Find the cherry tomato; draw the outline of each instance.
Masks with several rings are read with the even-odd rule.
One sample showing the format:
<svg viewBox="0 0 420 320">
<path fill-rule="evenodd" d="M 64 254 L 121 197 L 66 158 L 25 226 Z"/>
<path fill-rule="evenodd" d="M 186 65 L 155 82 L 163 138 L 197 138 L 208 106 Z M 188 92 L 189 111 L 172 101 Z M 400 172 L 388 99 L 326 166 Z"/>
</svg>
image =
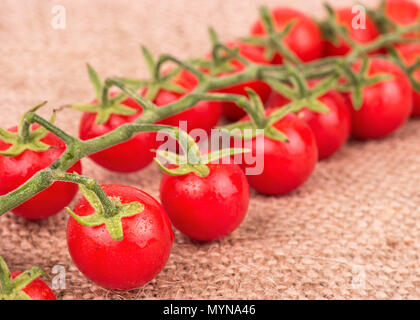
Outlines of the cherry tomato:
<svg viewBox="0 0 420 320">
<path fill-rule="evenodd" d="M 194 107 L 160 121 L 159 123 L 178 127 L 180 126 L 179 121 L 187 121 L 188 131 L 189 132 L 194 129 L 203 129 L 208 133 L 210 133 L 211 129 L 215 127 L 219 120 L 221 115 L 221 106 L 220 102 L 201 101 Z M 196 77 L 188 71 L 184 70 L 175 77 L 174 82 L 186 90 L 186 94 L 190 92 L 197 86 L 198 82 Z M 166 105 L 174 102 L 184 96 L 185 93 L 182 94 L 161 89 L 159 92 L 153 102 L 158 106 L 164 107 Z M 147 91 L 144 89 L 143 94 Z"/>
<path fill-rule="evenodd" d="M 245 176 L 240 167 L 234 164 L 208 164 L 211 173 L 206 178 L 202 178 L 192 173 L 182 176 L 173 176 L 166 174 L 163 176 L 160 187 L 160 193 L 161 201 L 175 227 L 183 233 L 193 239 L 201 241 L 209 241 L 218 239 L 228 235 L 238 227 L 244 218 L 248 209 L 249 199 L 249 186 Z"/>
<path fill-rule="evenodd" d="M 409 65 L 413 64 L 417 58 L 420 58 L 420 44 L 416 43 L 400 45 L 397 48 L 404 61 Z M 420 93 L 413 89 L 413 107 L 412 116 L 416 117 L 420 116 Z M 414 72 L 414 77 L 420 84 L 420 67 Z"/>
<path fill-rule="evenodd" d="M 270 86 L 264 82 L 259 80 L 254 80 L 235 85 L 230 87 L 219 90 L 216 92 L 242 95 L 244 96 L 248 96 L 245 88 L 250 88 L 256 92 L 264 103 L 268 100 L 271 92 Z M 263 52 L 260 48 L 241 42 L 231 42 L 226 45 L 230 48 L 238 48 L 241 56 L 252 62 L 260 64 L 268 64 L 268 62 L 265 58 Z M 238 120 L 246 115 L 245 111 L 232 102 L 224 101 L 226 102 L 221 102 L 223 114 L 228 120 L 234 121 Z M 238 60 L 235 59 L 230 62 L 234 69 L 234 71 L 223 73 L 218 76 L 224 76 L 242 71 L 246 66 Z"/>
<path fill-rule="evenodd" d="M 25 293 L 33 300 L 56 300 L 56 298 L 53 292 L 48 286 L 45 282 L 40 279 L 37 278 L 30 283 L 25 287 L 21 290 Z M 13 279 L 20 275 L 22 273 L 20 272 L 12 272 L 11 275 Z"/>
<path fill-rule="evenodd" d="M 318 99 L 329 108 L 331 112 L 325 113 L 320 113 L 314 112 L 307 108 L 303 108 L 297 115 L 309 125 L 313 132 L 317 143 L 319 160 L 327 158 L 331 156 L 341 148 L 346 142 L 350 134 L 351 126 L 351 115 L 346 101 L 340 93 L 334 90 L 331 90 Z M 284 105 L 287 101 L 283 96 L 274 92 L 267 105 L 268 108 L 276 108 Z M 311 82 L 312 86 L 316 82 Z"/>
<path fill-rule="evenodd" d="M 415 2 L 410 0 L 385 0 L 385 13 L 388 18 L 392 21 L 401 26 L 413 25 L 417 22 L 419 17 L 420 9 L 419 5 Z M 420 38 L 420 32 L 416 31 L 418 32 L 412 32 L 405 36 L 409 37 L 413 37 Z"/>
<path fill-rule="evenodd" d="M 48 133 L 46 137 L 40 141 L 53 147 L 46 151 L 38 152 L 30 150 L 26 150 L 18 156 L 12 157 L 7 157 L 0 154 L 0 196 L 10 192 L 23 184 L 36 173 L 41 170 L 46 168 L 59 158 L 66 148 L 65 143 L 52 133 Z M 30 220 L 37 220 L 49 217 L 58 213 L 68 205 L 72 201 L 76 194 L 78 189 L 77 185 L 71 183 L 61 182 L 56 182 L 52 185 L 38 194 L 12 210 L 13 213 Z M 67 172 L 73 172 L 82 173 L 81 163 L 77 162 Z M 0 140 L 0 150 L 4 150 L 8 149 L 10 145 Z M 17 132 L 17 126 L 8 130 L 12 132 Z M 39 127 L 37 124 L 32 127 L 35 128 Z"/>
<path fill-rule="evenodd" d="M 134 172 L 143 169 L 151 163 L 154 157 L 152 150 L 157 148 L 156 133 L 152 132 L 142 132 L 127 141 L 96 153 L 89 157 L 101 166 L 109 170 L 124 173 Z M 130 123 L 136 120 L 142 114 L 142 108 L 133 98 L 127 98 L 122 104 L 140 111 L 136 115 L 128 116 L 112 114 L 106 123 L 102 124 L 95 123 L 96 117 L 96 113 L 84 113 L 81 120 L 79 128 L 79 137 L 83 140 L 92 139 L 106 134 L 110 132 L 124 124 Z M 97 104 L 97 101 L 92 102 Z"/>
<path fill-rule="evenodd" d="M 356 42 L 361 44 L 365 44 L 371 42 L 377 38 L 380 34 L 373 20 L 366 15 L 365 20 L 365 28 L 354 28 L 352 25 L 353 21 L 356 17 L 357 13 L 353 13 L 351 8 L 344 8 L 336 11 L 336 16 L 338 24 L 346 28 L 350 37 Z M 346 55 L 351 49 L 348 43 L 346 43 L 344 39 L 339 39 L 338 46 L 329 41 L 324 41 L 324 56 L 339 56 Z M 381 52 L 381 50 L 376 50 L 371 53 L 374 54 Z"/>
<path fill-rule="evenodd" d="M 370 86 L 365 87 L 363 91 L 363 102 L 361 107 L 358 111 L 351 107 L 352 119 L 352 136 L 359 139 L 375 139 L 384 137 L 392 133 L 402 126 L 407 120 L 412 112 L 413 106 L 412 90 L 411 85 L 407 77 L 399 67 L 390 61 L 380 58 L 371 58 L 368 74 L 372 76 L 379 74 L 389 75 L 391 78 Z M 355 70 L 360 70 L 361 62 L 356 62 L 354 66 Z"/>
<path fill-rule="evenodd" d="M 117 185 L 103 185 L 103 189 L 108 196 L 117 198 L 123 203 L 139 202 L 144 205 L 144 210 L 134 216 L 122 218 L 122 223 L 124 239 L 120 241 L 113 240 L 104 225 L 93 227 L 82 226 L 73 217 L 69 218 L 67 229 L 67 241 L 70 254 L 75 264 L 84 275 L 94 282 L 108 289 L 125 290 L 137 288 L 152 280 L 164 267 L 169 257 L 174 239 L 174 236 L 169 219 L 163 208 L 154 198 L 138 189 L 132 187 Z M 75 206 L 74 212 L 80 216 L 86 216 L 92 214 L 94 210 L 84 197 Z"/>
<path fill-rule="evenodd" d="M 291 29 L 289 34 L 283 40 L 286 46 L 299 58 L 304 62 L 306 62 L 320 58 L 322 55 L 322 38 L 320 30 L 318 26 L 312 18 L 301 12 L 290 8 L 278 7 L 271 12 L 275 22 L 275 28 L 279 31 L 294 19 L 295 22 Z M 252 35 L 264 35 L 266 32 L 260 20 L 253 25 L 251 32 Z M 274 64 L 281 64 L 283 60 L 280 54 L 276 54 L 271 62 Z"/>
<path fill-rule="evenodd" d="M 303 184 L 309 177 L 314 169 L 318 159 L 318 154 L 315 137 L 309 126 L 302 120 L 294 114 L 289 114 L 284 117 L 274 124 L 274 127 L 285 134 L 289 141 L 287 142 L 278 141 L 264 136 L 264 145 L 255 141 L 259 138 L 255 138 L 243 141 L 243 147 L 252 150 L 253 158 L 257 160 L 249 163 L 244 159 L 242 163 L 243 169 L 257 167 L 258 155 L 264 158 L 264 166 L 261 174 L 251 175 L 247 175 L 250 186 L 260 193 L 270 195 L 283 195 L 291 192 Z M 268 115 L 274 110 L 267 110 Z M 235 147 L 240 145 L 236 140 Z"/>
</svg>

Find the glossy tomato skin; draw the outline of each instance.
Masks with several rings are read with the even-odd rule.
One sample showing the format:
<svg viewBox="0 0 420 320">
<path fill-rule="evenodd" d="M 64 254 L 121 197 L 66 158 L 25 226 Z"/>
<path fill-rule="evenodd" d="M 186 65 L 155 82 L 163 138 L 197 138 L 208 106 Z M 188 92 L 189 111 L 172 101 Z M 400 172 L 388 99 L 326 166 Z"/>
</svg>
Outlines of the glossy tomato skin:
<svg viewBox="0 0 420 320">
<path fill-rule="evenodd" d="M 353 28 L 352 25 L 353 20 L 357 14 L 352 12 L 352 8 L 344 8 L 342 9 L 336 10 L 336 15 L 338 24 L 345 27 L 348 31 L 350 37 L 358 43 L 362 44 L 366 44 L 376 39 L 380 34 L 380 33 L 373 20 L 366 15 L 366 28 Z M 329 41 L 324 41 L 324 56 L 342 56 L 347 54 L 351 49 L 348 43 L 346 43 L 343 39 L 339 39 L 338 46 Z M 374 54 L 382 52 L 381 50 L 377 50 L 371 53 Z"/>
<path fill-rule="evenodd" d="M 29 283 L 24 289 L 23 287 L 23 292 L 27 294 L 32 300 L 56 300 L 56 298 L 53 292 L 45 282 L 38 278 Z M 11 275 L 13 279 L 20 275 L 22 273 L 20 272 L 12 272 Z"/>
<path fill-rule="evenodd" d="M 256 138 L 249 140 L 245 140 L 243 143 L 244 148 L 250 149 L 254 158 L 258 159 L 258 155 L 263 156 L 264 160 L 264 166 L 262 172 L 256 175 L 246 175 L 250 186 L 260 193 L 268 195 L 283 195 L 291 192 L 303 184 L 310 176 L 314 169 L 318 159 L 318 152 L 315 138 L 313 133 L 309 126 L 302 120 L 294 114 L 289 114 L 274 124 L 274 127 L 288 136 L 288 142 L 277 141 L 264 136 L 264 145 L 257 143 Z M 242 166 L 245 170 L 256 166 L 255 162 L 248 163 L 244 160 Z M 268 114 L 274 110 L 267 110 Z M 235 146 L 240 145 L 236 141 Z"/>
<path fill-rule="evenodd" d="M 211 173 L 206 178 L 202 178 L 192 173 L 184 176 L 172 176 L 165 174 L 162 179 L 160 186 L 160 195 L 162 203 L 175 227 L 184 234 L 193 239 L 200 241 L 210 241 L 222 238 L 228 235 L 232 232 L 240 225 L 248 210 L 249 198 L 249 185 L 243 172 L 240 167 L 234 164 L 208 164 Z"/>
<path fill-rule="evenodd" d="M 126 173 L 134 172 L 143 169 L 151 163 L 154 157 L 154 153 L 150 150 L 157 148 L 156 133 L 152 132 L 142 132 L 127 141 L 96 153 L 89 157 L 101 166 L 109 170 L 117 172 Z M 81 120 L 79 128 L 79 136 L 81 140 L 86 140 L 95 138 L 106 134 L 123 125 L 134 121 L 142 114 L 142 108 L 133 98 L 127 98 L 123 104 L 134 109 L 139 110 L 138 114 L 130 116 L 112 114 L 105 124 L 95 124 L 96 114 L 92 113 L 84 113 Z M 92 102 L 97 104 L 97 101 Z M 116 94 L 114 92 L 111 96 Z"/>
<path fill-rule="evenodd" d="M 260 97 L 264 104 L 267 101 L 272 91 L 270 86 L 264 82 L 259 80 L 254 80 L 242 83 L 226 88 L 218 90 L 215 92 L 249 96 L 244 88 L 249 88 L 255 91 Z M 254 63 L 261 64 L 269 64 L 269 62 L 265 59 L 263 49 L 241 42 L 232 42 L 227 44 L 230 49 L 237 48 L 239 49 L 239 54 L 244 58 Z M 246 115 L 246 112 L 240 108 L 233 102 L 224 101 L 221 102 L 223 115 L 229 120 L 234 121 L 238 120 Z M 218 75 L 221 77 L 232 74 L 241 72 L 245 69 L 245 65 L 236 58 L 229 63 L 234 67 L 234 71 Z"/>
<path fill-rule="evenodd" d="M 54 147 L 46 151 L 38 152 L 27 150 L 15 157 L 8 157 L 0 155 L 0 195 L 5 195 L 23 184 L 37 172 L 48 167 L 61 156 L 66 147 L 64 142 L 52 133 L 48 133 L 46 137 L 40 141 Z M 56 182 L 52 185 L 38 194 L 12 210 L 13 213 L 30 220 L 37 220 L 49 217 L 55 215 L 67 206 L 73 199 L 77 192 L 78 188 L 76 184 L 65 182 Z M 82 169 L 80 161 L 70 168 L 67 172 L 73 172 L 82 173 Z M 0 140 L 0 150 L 5 150 L 9 148 L 9 145 Z M 16 132 L 17 128 L 15 127 L 8 130 L 12 132 Z M 39 125 L 34 125 L 35 129 Z"/>
<path fill-rule="evenodd" d="M 70 217 L 67 226 L 67 241 L 70 254 L 75 264 L 86 277 L 105 288 L 119 290 L 128 290 L 140 287 L 153 279 L 164 267 L 169 257 L 174 239 L 174 236 L 169 219 L 163 208 L 154 198 L 138 189 L 132 187 L 117 185 L 103 185 L 103 189 L 108 196 L 118 198 L 122 203 L 139 202 L 144 205 L 144 210 L 138 214 L 122 219 L 124 239 L 120 241 L 113 240 L 107 231 L 105 225 L 94 227 L 86 227 L 79 224 L 74 218 Z M 82 217 L 93 213 L 93 209 L 86 199 L 82 198 L 74 208 L 74 212 Z"/>
<path fill-rule="evenodd" d="M 206 178 L 202 178 L 192 173 L 182 176 L 171 176 L 165 173 L 162 179 L 160 187 L 160 193 L 161 201 L 175 227 L 190 238 L 201 241 L 212 241 L 227 236 L 237 228 L 244 218 L 248 209 L 249 199 L 249 186 L 245 176 L 240 167 L 234 164 L 209 164 L 210 174 Z"/>
<path fill-rule="evenodd" d="M 345 144 L 349 137 L 351 129 L 351 115 L 348 104 L 340 93 L 334 90 L 330 90 L 324 95 L 319 98 L 319 101 L 326 105 L 331 111 L 327 113 L 319 113 L 312 111 L 307 108 L 303 108 L 297 115 L 308 124 L 314 134 L 318 150 L 318 154 L 319 160 L 325 159 L 331 156 L 335 153 Z M 287 100 L 281 95 L 274 92 L 267 105 L 268 109 L 280 107 L 287 103 Z"/>
<path fill-rule="evenodd" d="M 278 31 L 283 29 L 290 21 L 294 20 L 296 21 L 289 34 L 285 37 L 284 42 L 289 49 L 299 58 L 304 62 L 312 61 L 321 57 L 323 50 L 322 38 L 320 30 L 318 26 L 312 18 L 301 12 L 290 8 L 280 7 L 270 11 L 273 17 Z M 251 30 L 251 35 L 263 35 L 266 33 L 260 20 L 258 20 L 253 26 Z M 276 54 L 270 63 L 277 64 L 281 64 L 283 60 L 280 54 Z"/>
<path fill-rule="evenodd" d="M 178 127 L 180 126 L 180 121 L 187 121 L 187 131 L 190 132 L 194 129 L 202 129 L 209 133 L 217 124 L 221 115 L 221 102 L 201 101 L 192 108 L 169 117 L 159 122 L 159 123 Z M 175 77 L 174 82 L 186 90 L 186 93 L 189 93 L 197 86 L 198 82 L 196 77 L 188 71 L 183 70 Z M 183 97 L 185 93 L 177 93 L 161 89 L 154 100 L 155 104 L 160 107 L 163 107 L 178 100 Z M 141 93 L 144 94 L 145 90 Z"/>
<path fill-rule="evenodd" d="M 399 67 L 393 63 L 387 60 L 379 58 L 373 58 L 370 60 L 369 75 L 386 74 L 392 78 L 380 82 L 371 86 L 365 87 L 363 91 L 363 100 L 361 108 L 357 110 L 350 108 L 352 116 L 352 136 L 361 140 L 382 138 L 392 133 L 402 126 L 407 120 L 412 112 L 413 106 L 412 90 L 411 85 L 407 77 Z M 356 62 L 354 66 L 355 70 L 360 69 L 360 62 Z"/>
<path fill-rule="evenodd" d="M 409 0 L 385 0 L 385 13 L 388 18 L 392 21 L 401 26 L 405 26 L 415 24 L 419 15 L 420 11 L 420 7 L 416 2 Z M 420 38 L 420 32 L 414 32 L 407 35 L 409 37 L 415 37 Z"/>
<path fill-rule="evenodd" d="M 411 65 L 415 62 L 417 58 L 420 58 L 420 44 L 416 43 L 407 44 L 399 45 L 397 49 L 407 65 Z M 412 117 L 420 117 L 420 93 L 413 89 L 413 106 Z M 420 84 L 420 68 L 414 72 L 414 77 Z"/>
</svg>

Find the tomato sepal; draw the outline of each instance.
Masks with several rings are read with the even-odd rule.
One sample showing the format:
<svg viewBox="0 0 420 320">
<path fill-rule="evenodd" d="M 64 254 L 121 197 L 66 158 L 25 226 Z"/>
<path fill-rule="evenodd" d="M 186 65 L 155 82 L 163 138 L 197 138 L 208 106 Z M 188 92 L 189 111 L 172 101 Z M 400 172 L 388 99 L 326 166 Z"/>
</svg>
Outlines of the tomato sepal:
<svg viewBox="0 0 420 320">
<path fill-rule="evenodd" d="M 288 60 L 296 64 L 300 64 L 301 62 L 300 58 L 285 45 L 282 40 L 291 32 L 292 27 L 296 24 L 296 20 L 293 19 L 287 23 L 281 31 L 276 31 L 275 26 L 274 19 L 272 15 L 269 11 L 267 7 L 263 6 L 259 10 L 262 23 L 267 35 L 265 36 L 253 36 L 249 37 L 241 38 L 241 41 L 256 46 L 265 48 L 264 55 L 267 60 L 272 61 L 277 53 L 279 53 L 284 56 Z"/>
<path fill-rule="evenodd" d="M 15 157 L 27 150 L 31 150 L 37 152 L 42 152 L 54 147 L 47 144 L 41 141 L 43 139 L 48 135 L 49 131 L 45 128 L 41 126 L 35 129 L 32 128 L 28 117 L 48 102 L 45 101 L 26 112 L 21 119 L 16 133 L 0 128 L 0 139 L 11 145 L 7 150 L 0 151 L 0 155 L 11 157 Z M 50 123 L 54 123 L 56 118 L 56 112 L 54 111 L 50 119 Z"/>
<path fill-rule="evenodd" d="M 23 291 L 25 287 L 36 279 L 42 276 L 46 277 L 47 279 L 51 279 L 50 278 L 43 269 L 35 266 L 25 271 L 13 279 L 12 278 L 10 271 L 4 259 L 0 255 L 0 300 L 33 300 L 30 296 Z"/>
<path fill-rule="evenodd" d="M 235 123 L 219 128 L 219 130 L 223 133 L 225 133 L 235 138 L 239 138 L 244 140 L 248 139 L 252 139 L 262 132 L 262 128 L 261 131 L 260 133 L 258 129 L 253 121 L 240 121 L 242 122 Z"/>
<path fill-rule="evenodd" d="M 122 204 L 118 198 L 109 198 L 115 205 L 116 209 L 114 215 L 109 217 L 105 215 L 103 206 L 97 195 L 91 190 L 90 190 L 83 185 L 79 184 L 79 186 L 84 196 L 91 206 L 93 207 L 94 211 L 91 215 L 85 216 L 80 216 L 78 215 L 68 207 L 66 209 L 71 216 L 80 224 L 87 227 L 94 227 L 102 225 L 105 225 L 107 230 L 112 238 L 117 241 L 121 241 L 124 237 L 123 233 L 122 222 L 122 218 L 130 217 L 140 213 L 144 210 L 144 205 L 138 202 L 133 202 L 126 204 Z"/>
<path fill-rule="evenodd" d="M 383 73 L 379 73 L 372 76 L 369 75 L 370 62 L 368 58 L 364 57 L 362 60 L 361 65 L 359 72 L 355 71 L 352 67 L 342 64 L 339 66 L 342 70 L 343 74 L 346 79 L 347 83 L 343 85 L 339 84 L 336 85 L 336 89 L 343 92 L 350 92 L 350 96 L 353 106 L 355 110 L 359 110 L 362 106 L 363 100 L 363 89 L 368 86 L 372 86 L 383 81 L 391 80 L 392 76 L 388 74 Z"/>
<path fill-rule="evenodd" d="M 169 151 L 157 150 L 156 152 L 157 156 L 161 157 L 171 164 L 177 166 L 173 168 L 166 167 L 157 157 L 154 160 L 163 171 L 168 174 L 172 176 L 181 176 L 193 173 L 198 176 L 202 178 L 206 178 L 210 174 L 210 170 L 208 164 L 228 156 L 232 156 L 236 154 L 241 154 L 250 152 L 251 150 L 247 149 L 237 148 L 230 148 L 211 152 L 200 156 L 197 163 L 191 163 L 191 159 L 188 158 L 188 156 L 181 156 L 175 153 Z"/>
<path fill-rule="evenodd" d="M 389 46 L 388 51 L 390 55 L 392 60 L 403 70 L 408 77 L 414 90 L 417 92 L 420 92 L 420 82 L 416 79 L 415 75 L 416 71 L 420 68 L 420 57 L 417 57 L 415 61 L 411 64 L 407 65 L 404 61 L 403 57 L 401 55 L 397 50 L 395 47 Z"/>
<path fill-rule="evenodd" d="M 128 97 L 125 93 L 120 93 L 112 98 L 109 97 L 109 88 L 107 84 L 103 83 L 98 74 L 93 68 L 93 67 L 87 64 L 88 75 L 94 89 L 96 96 L 98 102 L 93 104 L 73 104 L 69 106 L 75 110 L 87 113 L 92 113 L 96 114 L 95 123 L 99 125 L 101 124 L 105 124 L 113 114 L 119 115 L 130 116 L 137 114 L 140 111 L 130 107 L 129 107 L 121 103 Z"/>
<path fill-rule="evenodd" d="M 137 114 L 139 111 L 124 105 L 117 102 L 118 103 L 113 103 L 109 106 L 104 106 L 100 104 L 73 104 L 72 109 L 88 113 L 96 113 L 96 117 L 95 122 L 97 124 L 102 124 L 106 123 L 112 114 L 122 115 L 129 116 Z"/>
<path fill-rule="evenodd" d="M 136 90 L 141 88 L 145 89 L 145 93 L 144 98 L 150 101 L 154 101 L 161 90 L 165 90 L 171 92 L 179 94 L 183 94 L 188 91 L 183 87 L 172 80 L 181 72 L 182 68 L 178 67 L 164 75 L 160 75 L 160 69 L 161 65 L 160 61 L 156 61 L 153 56 L 150 52 L 145 46 L 141 46 L 141 50 L 147 67 L 151 77 L 151 80 L 133 79 L 128 79 L 120 78 L 119 80 L 126 85 L 130 86 Z"/>
</svg>

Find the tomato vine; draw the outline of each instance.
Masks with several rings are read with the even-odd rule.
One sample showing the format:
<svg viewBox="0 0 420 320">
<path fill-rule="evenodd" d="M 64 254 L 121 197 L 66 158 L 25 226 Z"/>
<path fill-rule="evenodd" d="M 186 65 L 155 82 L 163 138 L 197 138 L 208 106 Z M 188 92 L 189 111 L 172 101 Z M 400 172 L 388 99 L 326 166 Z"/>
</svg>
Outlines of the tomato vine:
<svg viewBox="0 0 420 320">
<path fill-rule="evenodd" d="M 390 33 L 385 33 L 369 44 L 361 44 L 351 41 L 352 51 L 345 57 L 329 57 L 306 63 L 301 62 L 281 41 L 291 26 L 287 26 L 280 33 L 275 30 L 268 10 L 264 7 L 261 11 L 263 24 L 266 29 L 266 35 L 258 38 L 247 38 L 249 43 L 257 45 L 267 45 L 270 49 L 268 54 L 280 53 L 285 58 L 284 65 L 264 65 L 246 61 L 244 69 L 237 73 L 219 77 L 213 76 L 202 71 L 200 64 L 193 60 L 182 61 L 170 55 L 161 55 L 155 62 L 146 49 L 143 49 L 153 79 L 148 81 L 136 81 L 131 79 L 117 78 L 106 79 L 102 85 L 98 84 L 99 79 L 94 77 L 96 95 L 102 98 L 102 102 L 109 105 L 108 92 L 113 86 L 121 89 L 122 95 L 131 97 L 143 107 L 143 113 L 134 122 L 125 124 L 102 136 L 84 141 L 70 135 L 32 110 L 25 114 L 22 122 L 27 126 L 37 123 L 60 138 L 66 143 L 66 149 L 60 158 L 47 168 L 38 172 L 24 184 L 0 198 L 0 216 L 49 187 L 55 181 L 65 181 L 74 182 L 74 175 L 64 173 L 80 159 L 130 139 L 138 132 L 166 130 L 176 137 L 184 133 L 173 127 L 153 124 L 168 117 L 189 109 L 201 101 L 229 101 L 234 102 L 248 113 L 254 123 L 259 124 L 262 120 L 255 99 L 236 94 L 212 93 L 212 91 L 255 79 L 265 81 L 284 96 L 292 98 L 290 111 L 297 112 L 304 106 L 311 105 L 315 98 L 334 88 L 351 91 L 354 104 L 356 108 L 360 106 L 362 89 L 366 84 L 371 84 L 382 79 L 380 76 L 366 79 L 363 67 L 360 73 L 351 69 L 352 64 L 360 58 L 365 59 L 367 53 L 387 46 L 396 42 L 409 42 L 414 40 L 405 38 L 405 34 L 420 30 L 420 25 L 395 26 Z M 162 72 L 162 66 L 168 62 L 176 64 L 178 69 L 184 69 L 192 73 L 199 80 L 196 88 L 179 99 L 163 107 L 159 107 L 148 99 L 135 92 L 140 87 L 165 87 L 168 79 Z M 221 59 L 220 52 L 231 58 L 238 58 L 238 53 L 219 43 L 213 30 L 211 31 L 213 46 L 213 59 Z M 412 65 L 404 68 L 411 81 L 419 85 L 413 77 L 414 68 L 420 64 L 418 60 Z M 305 81 L 312 78 L 325 79 L 313 88 L 307 88 Z M 272 115 L 268 123 L 273 123 L 284 115 L 285 111 Z M 336 32 L 347 38 L 346 32 L 340 28 L 330 28 L 328 32 Z M 313 104 L 313 109 L 323 113 L 322 106 Z M 346 85 L 339 84 L 340 76 L 347 80 Z M 92 179 L 86 178 L 90 186 L 95 189 L 96 183 L 92 184 Z M 395 53 L 390 59 L 401 59 Z M 92 68 L 88 69 L 92 79 Z M 279 134 L 280 140 L 285 138 Z M 118 108 L 113 109 L 119 112 Z"/>
</svg>

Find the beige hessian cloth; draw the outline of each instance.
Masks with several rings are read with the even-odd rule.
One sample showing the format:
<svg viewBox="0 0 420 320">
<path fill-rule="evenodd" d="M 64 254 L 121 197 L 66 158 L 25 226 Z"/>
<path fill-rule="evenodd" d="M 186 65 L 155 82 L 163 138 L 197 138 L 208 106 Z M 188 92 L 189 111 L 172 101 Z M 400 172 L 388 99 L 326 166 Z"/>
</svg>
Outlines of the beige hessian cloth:
<svg viewBox="0 0 420 320">
<path fill-rule="evenodd" d="M 231 298 L 279 299 L 404 298 L 420 298 L 420 238 L 419 226 L 420 188 L 419 184 L 420 120 L 414 120 L 389 139 L 366 143 L 352 142 L 330 160 L 320 163 L 310 180 L 299 190 L 288 196 L 276 198 L 253 194 L 248 215 L 240 228 L 230 236 L 222 240 L 202 245 L 192 242 L 177 232 L 173 251 L 165 269 L 155 280 L 140 289 L 124 293 L 107 291 L 91 283 L 76 269 L 67 252 L 65 237 L 67 215 L 63 212 L 53 218 L 37 223 L 30 223 L 9 213 L 1 217 L 0 234 L 0 251 L 12 268 L 21 270 L 37 264 L 50 272 L 53 265 L 64 265 L 67 272 L 67 289 L 55 291 L 59 298 L 68 299 Z M 165 0 L 73 1 L 2 0 L 0 12 L 0 89 L 0 125 L 4 127 L 15 125 L 24 111 L 44 99 L 49 101 L 48 107 L 40 113 L 48 117 L 52 108 L 71 102 L 87 102 L 94 96 L 85 71 L 85 62 L 91 63 L 102 76 L 121 76 L 146 77 L 146 69 L 139 53 L 139 43 L 146 44 L 153 53 L 170 53 L 182 58 L 204 55 L 208 51 L 207 26 L 212 25 L 221 32 L 222 40 L 230 40 L 247 34 L 250 25 L 257 16 L 256 8 L 263 3 L 271 5 L 290 2 L 285 0 L 266 1 L 238 0 Z M 158 198 L 159 172 L 155 164 L 137 174 L 121 175 L 107 172 L 87 159 L 83 160 L 84 174 L 97 178 L 101 183 L 120 183 L 136 186 Z M 59 113 L 57 124 L 75 135 L 77 130 L 79 115 L 71 110 Z M 52 9 L 58 3 L 63 4 L 67 12 L 66 30 L 56 30 L 51 27 Z M 317 16 L 323 15 L 321 1 L 295 0 L 292 5 Z M 338 5 L 347 5 L 349 1 L 333 1 Z"/>
</svg>

